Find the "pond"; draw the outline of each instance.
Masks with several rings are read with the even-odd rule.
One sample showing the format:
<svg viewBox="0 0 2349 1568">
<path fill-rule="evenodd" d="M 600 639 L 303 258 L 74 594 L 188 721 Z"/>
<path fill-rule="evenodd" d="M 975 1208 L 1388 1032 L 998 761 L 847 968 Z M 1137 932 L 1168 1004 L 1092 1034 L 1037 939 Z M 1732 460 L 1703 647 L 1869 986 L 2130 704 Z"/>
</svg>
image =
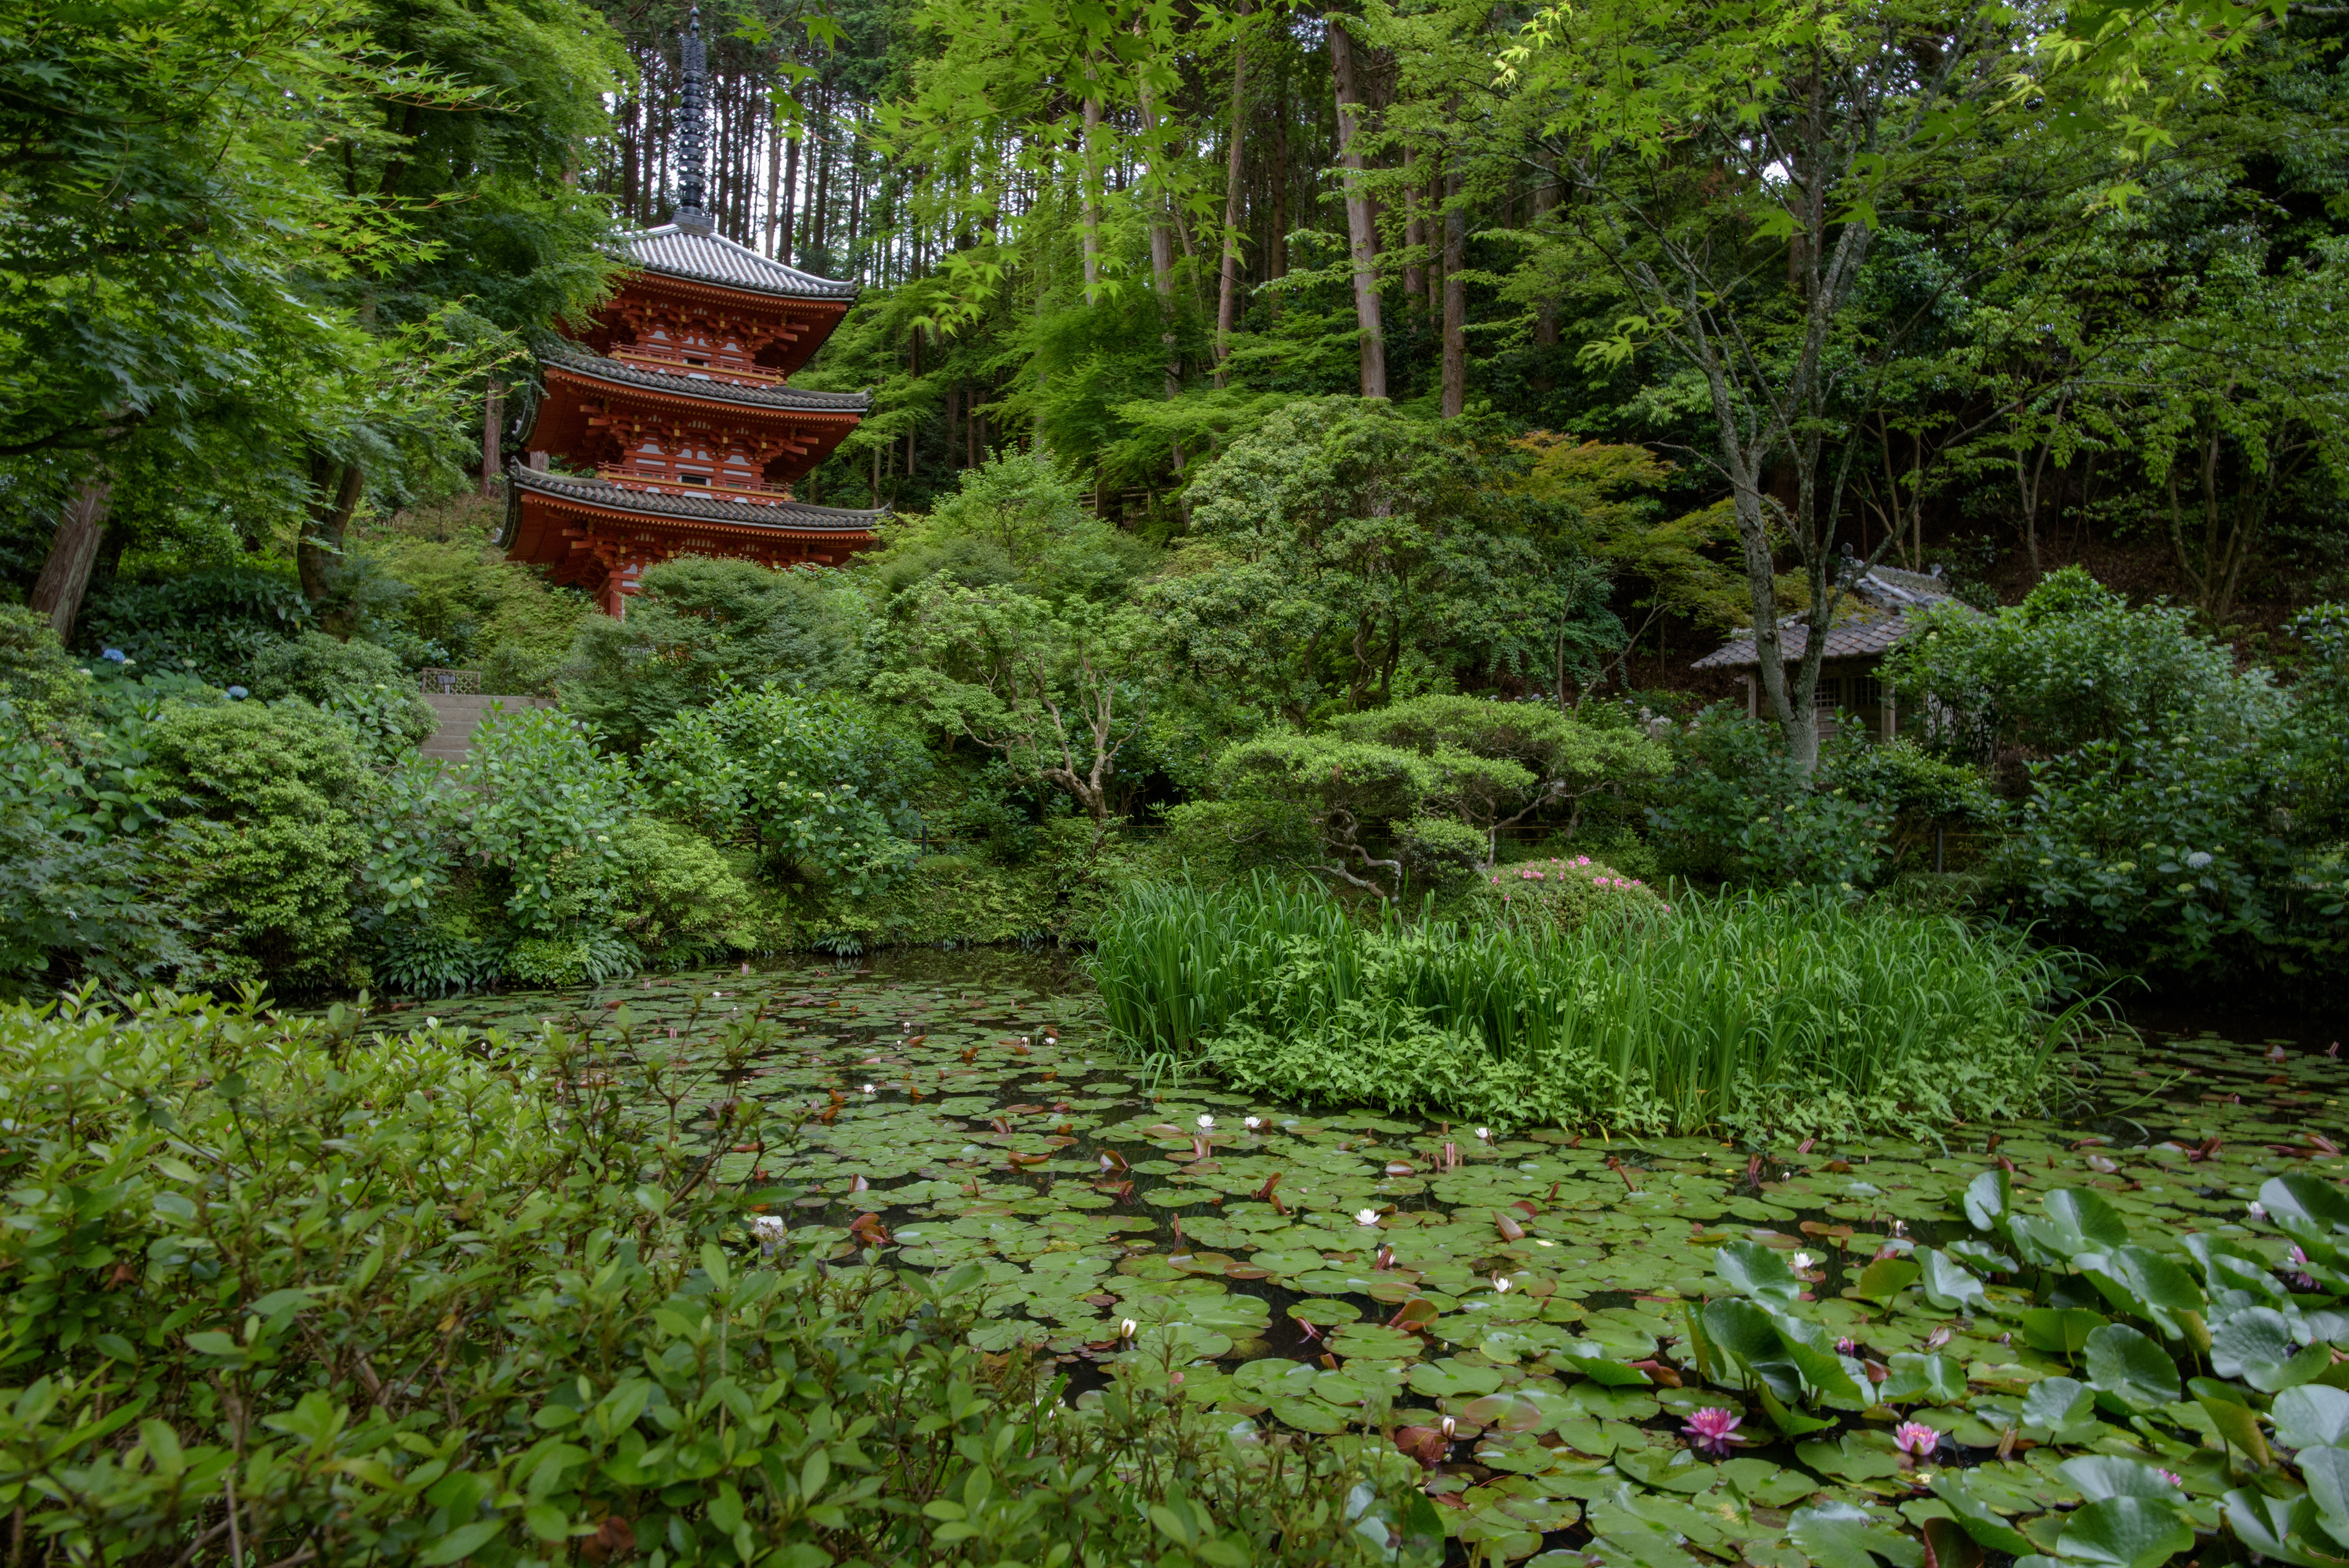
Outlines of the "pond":
<svg viewBox="0 0 2349 1568">
<path fill-rule="evenodd" d="M 1743 1401 L 1682 1377 L 1661 1350 L 1691 1333 L 1690 1304 L 1723 1293 L 1715 1259 L 1725 1243 L 1759 1243 L 1786 1260 L 1816 1318 L 1871 1369 L 1930 1350 L 1963 1369 L 1958 1392 L 1909 1413 L 1944 1436 L 1930 1462 L 1965 1470 L 2004 1514 L 2078 1499 L 2051 1467 L 2067 1452 L 2134 1452 L 2186 1474 L 2199 1523 L 2211 1528 L 2226 1478 L 2194 1472 L 2144 1418 L 2075 1414 L 2058 1446 L 2017 1440 L 2020 1396 L 2057 1367 L 1996 1316 L 1969 1317 L 1863 1273 L 1871 1261 L 1972 1238 L 1958 1194 L 1993 1161 L 2012 1171 L 2018 1203 L 2062 1187 L 2094 1192 L 2140 1233 L 2199 1230 L 2254 1239 L 2243 1223 L 2266 1179 L 2285 1171 L 2342 1176 L 2344 1070 L 2325 1054 L 2202 1037 L 2144 1047 L 2120 1035 L 2079 1053 L 2074 1101 L 2061 1119 L 1952 1128 L 1939 1145 L 1874 1137 L 1754 1150 L 1701 1138 L 1578 1137 L 1555 1128 L 1475 1129 L 1330 1108 L 1257 1104 L 1206 1081 L 1143 1083 L 1104 1037 L 1076 963 L 1055 951 L 917 949 L 849 962 L 683 974 L 590 990 L 480 996 L 403 1006 L 398 1019 L 529 1029 L 543 1020 L 615 1030 L 809 1117 L 794 1150 L 716 1151 L 716 1176 L 786 1218 L 793 1243 L 843 1257 L 885 1237 L 905 1265 L 982 1267 L 988 1301 L 978 1345 L 1053 1358 L 1080 1399 L 1112 1375 L 1271 1426 L 1332 1434 L 1373 1419 L 1434 1462 L 1430 1490 L 1457 1511 L 1454 1532 L 1511 1560 L 1570 1548 L 1659 1568 L 1619 1542 L 1642 1529 L 1775 1568 L 1833 1555 L 1765 1542 L 1806 1500 L 1897 1508 L 1914 1525 L 1935 1509 L 1883 1421 L 1849 1420 L 1798 1444 L 1760 1436 L 1725 1464 L 1704 1463 L 1684 1439 L 1692 1410 Z"/>
</svg>

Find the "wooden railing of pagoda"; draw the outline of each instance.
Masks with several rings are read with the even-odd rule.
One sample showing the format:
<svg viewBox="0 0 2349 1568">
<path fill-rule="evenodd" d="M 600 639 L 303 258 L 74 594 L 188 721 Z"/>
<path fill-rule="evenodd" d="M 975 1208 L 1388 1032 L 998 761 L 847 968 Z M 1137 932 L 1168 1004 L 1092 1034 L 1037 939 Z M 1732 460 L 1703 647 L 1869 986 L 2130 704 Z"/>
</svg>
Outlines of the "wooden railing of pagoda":
<svg viewBox="0 0 2349 1568">
<path fill-rule="evenodd" d="M 688 378 L 706 378 L 761 387 L 781 386 L 785 378 L 781 374 L 754 367 L 710 365 L 689 365 L 681 358 L 650 354 L 626 348 L 615 348 L 609 356 L 613 359 L 642 368 L 647 368 Z"/>
<path fill-rule="evenodd" d="M 793 498 L 790 487 L 761 484 L 744 486 L 714 482 L 707 484 L 685 482 L 635 471 L 619 465 L 601 465 L 597 471 L 600 480 L 621 486 L 671 494 L 717 496 L 740 500 L 755 505 L 773 505 L 791 501 Z"/>
</svg>

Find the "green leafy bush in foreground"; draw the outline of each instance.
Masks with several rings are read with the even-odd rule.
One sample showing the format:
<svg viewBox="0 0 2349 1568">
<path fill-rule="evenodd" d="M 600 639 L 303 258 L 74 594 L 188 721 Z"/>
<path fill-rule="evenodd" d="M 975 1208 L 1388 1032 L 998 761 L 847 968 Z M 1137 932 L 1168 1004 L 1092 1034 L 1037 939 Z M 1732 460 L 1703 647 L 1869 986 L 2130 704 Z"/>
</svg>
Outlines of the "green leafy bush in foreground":
<svg viewBox="0 0 2349 1568">
<path fill-rule="evenodd" d="M 1164 885 L 1132 895 L 1101 925 L 1093 966 L 1110 1023 L 1130 1046 L 1171 1066 L 1204 1064 L 1245 1092 L 1319 1105 L 1364 1103 L 1516 1127 L 1543 1123 L 1640 1131 L 1828 1132 L 1864 1127 L 1906 1129 L 1921 1134 L 2035 1109 L 2048 1085 L 2051 1055 L 2078 1020 L 2084 1006 L 2059 1006 L 2060 968 L 2014 938 L 1942 917 L 1869 910 L 1812 895 L 1686 896 L 1669 911 L 1643 897 L 1613 919 L 1461 923 L 1387 916 L 1362 925 L 1319 890 L 1287 891 L 1261 879 L 1235 888 Z"/>
<path fill-rule="evenodd" d="M 977 1268 L 934 1280 L 859 1260 L 800 1257 L 788 1238 L 753 1245 L 743 1195 L 709 1180 L 730 1145 L 784 1152 L 795 1128 L 654 1056 L 636 1064 L 611 1039 L 471 1037 L 439 1029 L 360 1040 L 347 1014 L 298 1022 L 199 999 L 157 996 L 120 1019 L 85 1004 L 0 1012 L 0 1089 L 9 1108 L 0 1161 L 0 1509 L 17 1509 L 20 1560 L 96 1563 L 1250 1563 L 1277 1538 L 1285 1562 L 1431 1562 L 1441 1537 L 1423 1499 L 1400 1512 L 1365 1451 L 1232 1434 L 1230 1422 L 1117 1388 L 1079 1411 L 1029 1364 L 968 1349 Z"/>
</svg>

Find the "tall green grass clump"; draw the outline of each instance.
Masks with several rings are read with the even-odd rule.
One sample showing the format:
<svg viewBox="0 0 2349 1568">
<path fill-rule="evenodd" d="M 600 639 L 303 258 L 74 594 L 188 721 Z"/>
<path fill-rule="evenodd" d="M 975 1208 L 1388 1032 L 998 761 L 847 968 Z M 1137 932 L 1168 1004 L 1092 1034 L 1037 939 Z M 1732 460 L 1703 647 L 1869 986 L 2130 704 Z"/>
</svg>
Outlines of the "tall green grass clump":
<svg viewBox="0 0 2349 1568">
<path fill-rule="evenodd" d="M 1570 929 L 1383 917 L 1360 923 L 1324 892 L 1257 882 L 1218 889 L 1164 884 L 1132 894 L 1101 927 L 1093 967 L 1110 1022 L 1128 1047 L 1162 1069 L 1205 1066 L 1244 1091 L 1309 1105 L 1361 1104 L 1517 1127 L 1537 1123 L 1655 1133 L 1843 1132 L 1868 1127 L 1920 1132 L 2033 1112 L 2044 1095 L 2054 1051 L 2078 1028 L 2086 1004 L 2064 1005 L 2062 966 L 2008 934 L 1976 930 L 1951 918 L 1868 908 L 1804 892 L 1686 897 L 1666 913 L 1631 911 Z"/>
</svg>

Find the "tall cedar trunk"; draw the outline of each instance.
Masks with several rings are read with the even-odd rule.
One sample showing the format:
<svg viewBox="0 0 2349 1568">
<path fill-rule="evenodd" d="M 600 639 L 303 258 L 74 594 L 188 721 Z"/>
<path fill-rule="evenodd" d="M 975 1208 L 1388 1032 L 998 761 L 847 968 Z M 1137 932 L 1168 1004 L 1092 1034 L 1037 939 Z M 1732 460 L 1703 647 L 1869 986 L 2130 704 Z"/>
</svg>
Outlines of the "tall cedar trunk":
<svg viewBox="0 0 2349 1568">
<path fill-rule="evenodd" d="M 1161 344 L 1164 357 L 1164 392 L 1169 400 L 1180 397 L 1181 367 L 1174 325 L 1174 289 L 1173 251 L 1174 240 L 1169 209 L 1170 195 L 1158 163 L 1162 160 L 1157 138 L 1160 122 L 1154 94 L 1146 84 L 1138 84 L 1138 102 L 1143 123 L 1143 133 L 1152 153 L 1153 166 L 1145 201 L 1151 215 L 1149 236 L 1154 289 L 1161 315 Z M 1179 444 L 1175 449 L 1174 467 L 1181 473 L 1182 460 Z"/>
<path fill-rule="evenodd" d="M 1441 321 L 1444 272 L 1440 220 L 1431 220 L 1429 226 L 1429 242 L 1431 249 L 1431 263 L 1425 273 L 1426 290 L 1424 308 L 1429 315 Z M 1440 213 L 1443 204 L 1444 185 L 1440 173 L 1431 173 L 1422 193 L 1428 211 Z"/>
<path fill-rule="evenodd" d="M 62 644 L 70 638 L 108 524 L 112 480 L 101 472 L 84 479 L 62 508 L 48 555 L 29 598 L 28 608 L 46 617 Z"/>
<path fill-rule="evenodd" d="M 1288 275 L 1288 194 L 1291 177 L 1288 129 L 1289 110 L 1288 75 L 1285 57 L 1280 62 L 1278 90 L 1274 108 L 1272 165 L 1269 208 L 1271 231 L 1266 251 L 1268 276 L 1276 280 Z M 1277 291 L 1272 296 L 1275 314 L 1279 310 L 1280 295 Z"/>
<path fill-rule="evenodd" d="M 1101 171 L 1098 165 L 1097 139 L 1102 121 L 1102 104 L 1099 96 L 1088 96 L 1083 103 L 1082 137 L 1080 151 L 1081 200 L 1082 214 L 1082 266 L 1086 304 L 1096 304 L 1099 293 L 1102 222 Z"/>
<path fill-rule="evenodd" d="M 501 432 L 503 396 L 502 384 L 492 378 L 485 393 L 481 485 L 481 493 L 485 500 L 495 495 L 501 469 Z"/>
<path fill-rule="evenodd" d="M 347 529 L 363 492 L 364 474 L 360 465 L 339 463 L 323 454 L 313 454 L 310 464 L 313 492 L 307 525 L 296 547 L 297 570 L 304 594 L 314 604 L 328 599 Z"/>
<path fill-rule="evenodd" d="M 1410 259 L 1406 262 L 1402 274 L 1407 308 L 1414 315 L 1421 310 L 1423 300 L 1428 296 L 1428 269 L 1424 262 L 1431 241 L 1424 200 L 1413 182 L 1413 172 L 1417 160 L 1413 149 L 1407 145 L 1403 150 L 1405 222 L 1404 239 Z"/>
<path fill-rule="evenodd" d="M 1465 338 L 1465 263 L 1466 221 L 1461 198 L 1463 181 L 1456 156 L 1447 160 L 1444 183 L 1446 200 L 1442 220 L 1444 237 L 1444 265 L 1441 415 L 1447 419 L 1459 417 L 1464 410 L 1466 365 Z"/>
<path fill-rule="evenodd" d="M 1385 356 L 1376 266 L 1376 233 L 1371 204 L 1363 177 L 1365 166 L 1359 142 L 1363 98 L 1357 73 L 1354 44 L 1341 17 L 1333 14 L 1326 20 L 1338 116 L 1340 176 L 1348 221 L 1353 290 L 1360 338 L 1360 375 L 1361 397 L 1383 398 L 1387 396 Z"/>
<path fill-rule="evenodd" d="M 1534 183 L 1532 205 L 1537 231 L 1547 228 L 1545 221 L 1556 209 L 1560 191 L 1554 170 L 1546 166 Z M 1558 325 L 1556 300 L 1547 295 L 1536 305 L 1535 339 L 1537 347 L 1555 347 L 1558 341 Z"/>
<path fill-rule="evenodd" d="M 795 133 L 788 139 L 781 194 L 782 205 L 778 232 L 777 258 L 788 264 L 795 255 L 794 222 L 802 139 Z"/>
<path fill-rule="evenodd" d="M 819 87 L 817 100 L 817 131 L 815 186 L 809 209 L 806 232 L 808 247 L 824 251 L 827 246 L 829 190 L 833 160 L 833 141 L 830 114 L 831 104 L 829 91 Z"/>
<path fill-rule="evenodd" d="M 783 138 L 780 122 L 769 125 L 766 134 L 767 166 L 766 174 L 766 201 L 761 249 L 771 256 L 776 253 L 776 238 L 781 212 L 781 157 Z"/>
<path fill-rule="evenodd" d="M 1226 159 L 1226 198 L 1225 207 L 1216 321 L 1215 387 L 1221 390 L 1227 386 L 1230 339 L 1234 325 L 1239 259 L 1239 239 L 1241 216 L 1247 53 L 1244 36 L 1234 43 L 1230 120 Z"/>
</svg>

